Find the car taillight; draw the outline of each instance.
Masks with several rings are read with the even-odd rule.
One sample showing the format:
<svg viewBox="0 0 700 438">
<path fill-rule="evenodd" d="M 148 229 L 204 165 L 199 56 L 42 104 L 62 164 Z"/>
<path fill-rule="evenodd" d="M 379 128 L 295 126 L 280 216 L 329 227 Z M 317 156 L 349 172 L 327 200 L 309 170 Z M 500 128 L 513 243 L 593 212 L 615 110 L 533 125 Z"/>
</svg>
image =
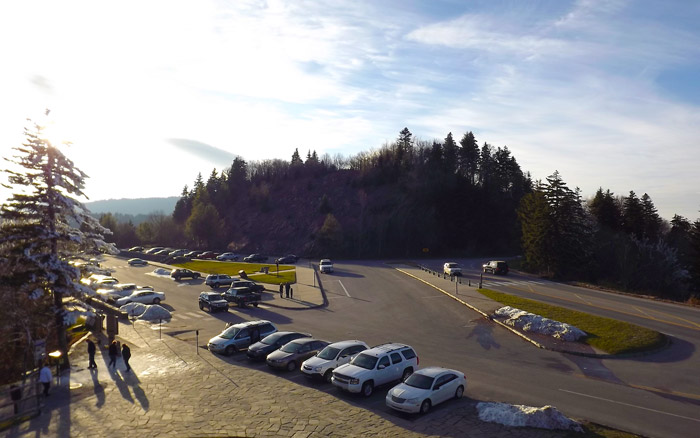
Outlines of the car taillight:
<svg viewBox="0 0 700 438">
<path fill-rule="evenodd" d="M 419 365 L 419 358 L 420 357 L 416 356 L 417 361 L 416 365 Z"/>
</svg>

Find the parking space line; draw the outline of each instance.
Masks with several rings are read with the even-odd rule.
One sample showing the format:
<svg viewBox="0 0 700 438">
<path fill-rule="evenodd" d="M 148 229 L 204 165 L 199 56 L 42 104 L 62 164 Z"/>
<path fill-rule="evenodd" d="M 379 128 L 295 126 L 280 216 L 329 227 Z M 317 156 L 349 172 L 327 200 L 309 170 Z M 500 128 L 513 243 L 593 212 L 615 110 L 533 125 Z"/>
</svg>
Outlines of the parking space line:
<svg viewBox="0 0 700 438">
<path fill-rule="evenodd" d="M 347 290 L 343 284 L 342 281 L 338 280 L 339 284 L 340 284 L 344 291 L 347 296 L 347 297 L 351 297 Z"/>
</svg>

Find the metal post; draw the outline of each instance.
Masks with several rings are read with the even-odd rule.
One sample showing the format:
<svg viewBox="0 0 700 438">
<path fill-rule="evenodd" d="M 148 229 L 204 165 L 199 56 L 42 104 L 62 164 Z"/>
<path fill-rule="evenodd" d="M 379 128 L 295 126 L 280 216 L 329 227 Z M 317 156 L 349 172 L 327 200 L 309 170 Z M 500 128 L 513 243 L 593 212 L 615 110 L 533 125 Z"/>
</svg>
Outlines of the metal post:
<svg viewBox="0 0 700 438">
<path fill-rule="evenodd" d="M 159 340 L 162 340 L 162 319 L 159 319 Z"/>
<path fill-rule="evenodd" d="M 196 333 L 196 351 L 197 355 L 199 355 L 198 346 L 198 339 L 199 331 L 197 328 Z"/>
<path fill-rule="evenodd" d="M 483 285 L 483 273 L 480 274 L 479 285 L 479 289 L 481 289 Z"/>
<path fill-rule="evenodd" d="M 458 282 L 455 282 L 455 294 L 458 295 Z"/>
</svg>

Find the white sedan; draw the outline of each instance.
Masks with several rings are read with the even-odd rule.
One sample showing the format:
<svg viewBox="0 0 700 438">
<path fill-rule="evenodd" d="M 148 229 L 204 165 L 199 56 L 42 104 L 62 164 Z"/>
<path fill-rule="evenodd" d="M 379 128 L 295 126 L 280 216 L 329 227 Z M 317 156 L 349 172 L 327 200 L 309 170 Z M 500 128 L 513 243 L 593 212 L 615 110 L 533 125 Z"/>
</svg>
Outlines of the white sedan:
<svg viewBox="0 0 700 438">
<path fill-rule="evenodd" d="M 148 265 L 148 262 L 145 260 L 138 258 L 132 258 L 127 260 L 128 264 L 132 266 L 141 265 L 139 266 L 144 266 Z"/>
<path fill-rule="evenodd" d="M 160 302 L 165 300 L 165 294 L 162 292 L 158 292 L 150 290 L 139 290 L 130 295 L 116 300 L 116 305 L 122 306 L 131 302 L 137 302 L 145 304 L 159 304 Z"/>
<path fill-rule="evenodd" d="M 452 398 L 458 399 L 462 397 L 466 386 L 466 379 L 463 373 L 455 370 L 438 367 L 428 367 L 416 371 L 403 382 L 389 390 L 385 399 L 386 405 L 394 409 L 404 412 L 425 414 L 435 405 Z"/>
</svg>

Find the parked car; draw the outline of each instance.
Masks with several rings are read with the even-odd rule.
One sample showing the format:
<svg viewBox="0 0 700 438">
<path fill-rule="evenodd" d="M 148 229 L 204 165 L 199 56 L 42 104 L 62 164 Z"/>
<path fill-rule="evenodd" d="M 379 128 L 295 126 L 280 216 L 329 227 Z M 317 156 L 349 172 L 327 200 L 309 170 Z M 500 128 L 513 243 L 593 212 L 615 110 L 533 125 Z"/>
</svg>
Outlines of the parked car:
<svg viewBox="0 0 700 438">
<path fill-rule="evenodd" d="M 165 300 L 165 292 L 158 292 L 150 290 L 140 290 L 135 292 L 128 296 L 117 299 L 115 303 L 119 306 L 122 306 L 131 302 L 137 302 L 145 304 L 159 304 L 160 302 Z"/>
<path fill-rule="evenodd" d="M 186 249 L 179 249 L 169 252 L 168 255 L 170 257 L 179 257 L 184 256 L 184 254 L 188 252 Z"/>
<path fill-rule="evenodd" d="M 281 264 L 292 264 L 296 263 L 299 259 L 299 257 L 295 255 L 291 254 L 276 259 L 276 263 Z"/>
<path fill-rule="evenodd" d="M 138 286 L 132 283 L 127 284 L 118 284 L 111 288 L 106 288 L 98 289 L 96 292 L 97 297 L 104 301 L 109 302 L 114 302 L 120 298 L 129 296 L 134 293 L 138 291 L 142 291 L 147 290 L 154 291 L 153 287 L 149 286 Z"/>
<path fill-rule="evenodd" d="M 143 252 L 144 250 L 145 249 L 141 246 L 135 246 L 128 249 L 129 252 Z"/>
<path fill-rule="evenodd" d="M 146 254 L 155 254 L 155 253 L 164 249 L 163 247 L 154 247 L 147 249 L 143 252 Z"/>
<path fill-rule="evenodd" d="M 184 254 L 183 256 L 189 258 L 197 258 L 198 255 L 201 254 L 201 251 L 200 251 L 192 250 L 194 251 L 189 251 Z"/>
<path fill-rule="evenodd" d="M 332 273 L 334 270 L 332 261 L 328 259 L 322 259 L 319 265 L 319 269 L 321 273 Z"/>
<path fill-rule="evenodd" d="M 499 274 L 506 275 L 508 274 L 509 270 L 508 264 L 504 261 L 490 261 L 483 265 L 483 273 L 491 273 L 497 275 Z"/>
<path fill-rule="evenodd" d="M 266 359 L 267 365 L 273 368 L 280 369 L 285 369 L 288 371 L 293 371 L 298 368 L 303 361 L 315 355 L 329 344 L 329 342 L 310 338 L 302 338 L 287 343 L 277 350 L 269 354 Z"/>
<path fill-rule="evenodd" d="M 201 253 L 200 253 L 198 257 L 196 258 L 203 259 L 214 259 L 220 254 L 210 251 L 205 251 Z"/>
<path fill-rule="evenodd" d="M 200 273 L 188 269 L 182 268 L 176 268 L 171 271 L 170 276 L 174 279 L 178 281 L 183 278 L 187 278 L 198 279 L 201 275 Z"/>
<path fill-rule="evenodd" d="M 355 356 L 350 363 L 341 366 L 333 371 L 332 383 L 342 389 L 354 393 L 362 393 L 366 398 L 373 394 L 375 387 L 395 381 L 400 380 L 404 381 L 418 368 L 419 360 L 415 352 L 410 346 L 398 343 L 387 343 L 364 351 Z"/>
<path fill-rule="evenodd" d="M 229 326 L 220 334 L 210 339 L 207 345 L 209 350 L 215 353 L 223 353 L 230 355 L 237 351 L 247 348 L 256 342 L 261 338 L 265 338 L 277 332 L 276 326 L 268 320 L 257 320 L 236 324 Z"/>
<path fill-rule="evenodd" d="M 261 296 L 259 293 L 250 291 L 246 288 L 236 288 L 234 287 L 227 290 L 222 294 L 225 300 L 230 303 L 235 303 L 238 307 L 242 308 L 251 305 L 257 308 L 261 300 Z"/>
<path fill-rule="evenodd" d="M 119 282 L 116 278 L 110 277 L 104 277 L 106 278 L 96 280 L 90 284 L 91 288 L 96 290 L 102 288 L 108 288 L 116 286 Z"/>
<path fill-rule="evenodd" d="M 226 252 L 216 256 L 216 260 L 223 261 L 236 261 L 239 259 L 239 255 L 232 252 Z"/>
<path fill-rule="evenodd" d="M 171 250 L 167 249 L 163 249 L 152 253 L 152 255 L 157 256 L 167 256 L 170 254 Z"/>
<path fill-rule="evenodd" d="M 453 398 L 458 399 L 462 397 L 467 384 L 464 374 L 459 371 L 437 367 L 429 367 L 416 371 L 403 382 L 389 390 L 385 399 L 386 405 L 394 409 L 404 412 L 426 414 L 433 406 Z"/>
<path fill-rule="evenodd" d="M 263 263 L 267 261 L 268 257 L 261 254 L 260 254 L 255 253 L 248 256 L 243 259 L 244 262 L 253 263 L 257 262 L 258 263 Z"/>
<path fill-rule="evenodd" d="M 329 383 L 331 382 L 332 374 L 334 369 L 349 362 L 356 354 L 369 348 L 367 344 L 361 341 L 355 340 L 347 340 L 334 343 L 327 346 L 315 356 L 305 360 L 299 370 L 306 376 L 312 378 L 320 378 Z"/>
<path fill-rule="evenodd" d="M 246 354 L 251 360 L 265 360 L 268 354 L 278 349 L 287 343 L 296 339 L 303 338 L 310 338 L 313 336 L 307 333 L 284 331 L 282 332 L 277 332 L 266 337 L 249 347 Z"/>
<path fill-rule="evenodd" d="M 208 309 L 212 313 L 218 310 L 224 311 L 228 311 L 229 307 L 228 303 L 220 293 L 210 292 L 201 292 L 199 296 L 199 306 L 200 310 Z"/>
<path fill-rule="evenodd" d="M 451 276 L 461 276 L 462 274 L 462 269 L 460 265 L 456 263 L 452 262 L 448 262 L 444 264 L 443 270 L 444 274 Z"/>
<path fill-rule="evenodd" d="M 128 259 L 127 263 L 131 266 L 143 266 L 148 265 L 148 262 L 145 260 L 138 258 L 130 258 L 132 259 Z"/>
<path fill-rule="evenodd" d="M 230 288 L 244 288 L 250 292 L 262 292 L 266 289 L 263 285 L 249 280 L 240 280 L 234 279 L 231 284 Z"/>
<path fill-rule="evenodd" d="M 224 274 L 209 274 L 205 280 L 205 284 L 213 288 L 217 288 L 221 286 L 230 286 L 234 280 L 231 276 Z"/>
</svg>

